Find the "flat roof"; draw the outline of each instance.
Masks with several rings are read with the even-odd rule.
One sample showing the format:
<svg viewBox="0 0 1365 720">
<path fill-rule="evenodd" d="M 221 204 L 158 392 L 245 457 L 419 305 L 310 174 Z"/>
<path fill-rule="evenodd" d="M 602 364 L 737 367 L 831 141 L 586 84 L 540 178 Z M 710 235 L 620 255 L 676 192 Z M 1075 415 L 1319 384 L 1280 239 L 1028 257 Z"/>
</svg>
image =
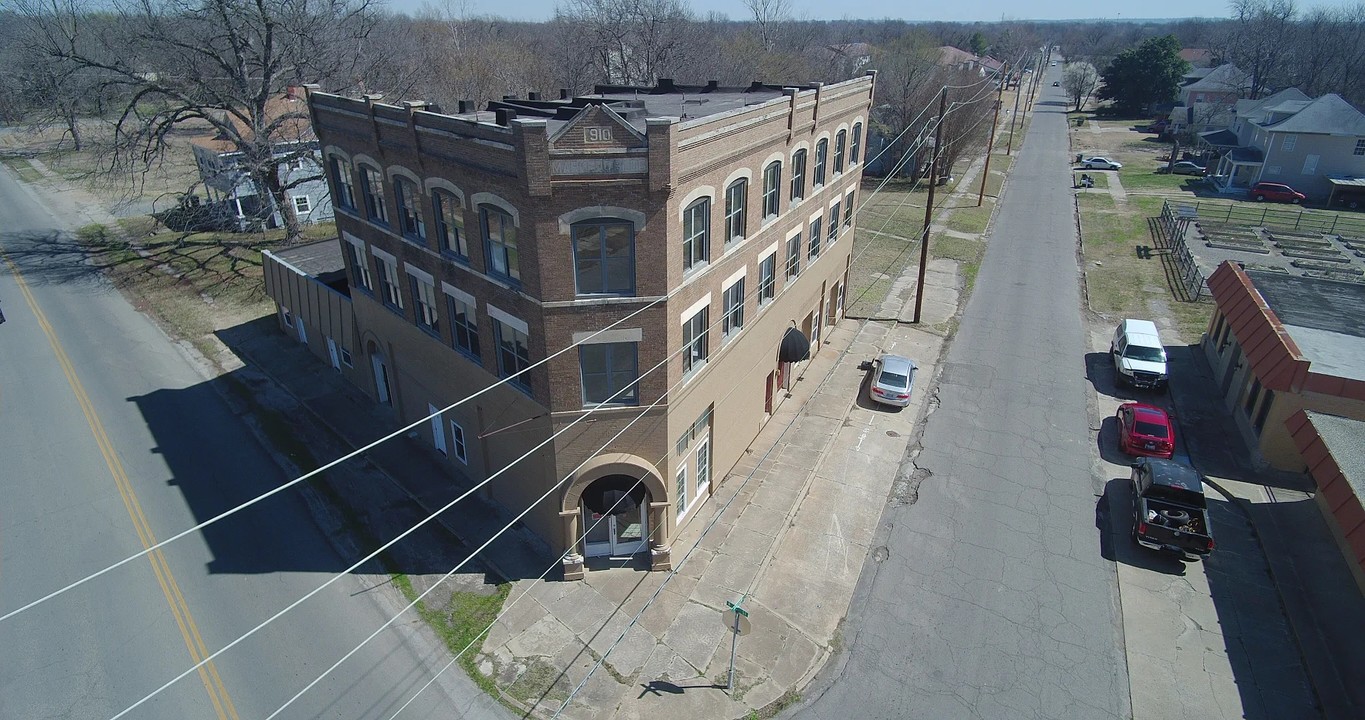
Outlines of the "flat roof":
<svg viewBox="0 0 1365 720">
<path fill-rule="evenodd" d="M 1284 326 L 1311 366 L 1312 372 L 1365 381 L 1365 284 L 1345 282 L 1254 270 L 1246 270 L 1257 290 Z"/>
<path fill-rule="evenodd" d="M 1357 498 L 1365 501 L 1365 422 L 1310 410 L 1305 413 L 1319 437 L 1330 454 Z"/>
<path fill-rule="evenodd" d="M 311 277 L 319 277 L 331 273 L 343 271 L 345 267 L 340 241 L 334 238 L 271 251 L 275 257 Z"/>
</svg>

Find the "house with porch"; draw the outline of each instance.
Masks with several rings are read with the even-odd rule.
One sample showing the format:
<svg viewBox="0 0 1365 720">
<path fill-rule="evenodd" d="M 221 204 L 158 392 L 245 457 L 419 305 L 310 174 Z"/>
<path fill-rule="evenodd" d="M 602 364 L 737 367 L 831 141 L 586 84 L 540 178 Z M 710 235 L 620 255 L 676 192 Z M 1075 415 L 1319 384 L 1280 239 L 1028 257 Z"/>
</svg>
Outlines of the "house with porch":
<svg viewBox="0 0 1365 720">
<path fill-rule="evenodd" d="M 1231 64 L 1223 64 L 1180 88 L 1179 101 L 1170 113 L 1169 132 L 1178 136 L 1187 132 L 1197 132 L 1226 127 L 1232 123 L 1235 104 L 1250 93 L 1250 76 Z"/>
<path fill-rule="evenodd" d="M 1285 183 L 1313 199 L 1326 200 L 1333 188 L 1331 178 L 1365 177 L 1365 115 L 1336 94 L 1328 94 L 1312 100 L 1298 89 L 1290 88 L 1264 99 L 1238 101 L 1234 107 L 1234 119 L 1227 129 L 1200 133 L 1199 147 L 1220 156 L 1212 178 L 1216 188 L 1225 192 L 1239 192 L 1261 181 Z"/>
</svg>

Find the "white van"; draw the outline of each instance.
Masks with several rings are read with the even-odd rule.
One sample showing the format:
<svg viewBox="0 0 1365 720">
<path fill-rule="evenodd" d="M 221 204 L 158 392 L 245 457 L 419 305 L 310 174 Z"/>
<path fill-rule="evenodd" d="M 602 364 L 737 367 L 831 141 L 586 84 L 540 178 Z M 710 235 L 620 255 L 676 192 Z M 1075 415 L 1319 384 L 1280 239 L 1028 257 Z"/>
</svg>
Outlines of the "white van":
<svg viewBox="0 0 1365 720">
<path fill-rule="evenodd" d="M 1166 386 L 1168 378 L 1166 352 L 1158 334 L 1155 324 L 1148 320 L 1124 319 L 1117 326 L 1110 350 L 1116 372 L 1120 380 L 1136 388 L 1162 389 Z"/>
</svg>

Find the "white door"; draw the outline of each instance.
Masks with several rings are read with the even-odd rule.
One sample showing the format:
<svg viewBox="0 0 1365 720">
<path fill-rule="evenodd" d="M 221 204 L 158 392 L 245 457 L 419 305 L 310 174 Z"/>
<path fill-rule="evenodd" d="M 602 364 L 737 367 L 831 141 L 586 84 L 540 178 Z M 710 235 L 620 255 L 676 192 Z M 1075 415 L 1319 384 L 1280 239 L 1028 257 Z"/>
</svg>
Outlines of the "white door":
<svg viewBox="0 0 1365 720">
<path fill-rule="evenodd" d="M 335 369 L 340 370 L 340 362 L 337 347 L 334 341 L 331 337 L 326 337 L 326 342 L 332 367 Z"/>
<path fill-rule="evenodd" d="M 694 497 L 700 498 L 708 489 L 710 480 L 710 437 L 708 436 L 699 442 L 696 451 L 696 488 Z"/>
<path fill-rule="evenodd" d="M 641 506 L 606 516 L 590 512 L 586 507 L 581 507 L 585 557 L 595 557 L 610 556 L 618 557 L 630 555 L 643 551 L 648 537 L 646 507 Z"/>
<path fill-rule="evenodd" d="M 302 317 L 296 316 L 295 319 L 295 324 L 299 341 L 306 345 L 308 342 L 304 323 Z"/>
<path fill-rule="evenodd" d="M 387 369 L 382 356 L 376 354 L 371 356 L 373 370 L 375 378 L 376 391 L 379 403 L 384 404 L 391 404 L 391 399 Z"/>
<path fill-rule="evenodd" d="M 433 438 L 433 446 L 443 455 L 447 455 L 447 450 L 446 439 L 440 414 L 440 409 L 433 405 L 429 404 L 428 408 L 430 419 L 430 426 Z"/>
</svg>

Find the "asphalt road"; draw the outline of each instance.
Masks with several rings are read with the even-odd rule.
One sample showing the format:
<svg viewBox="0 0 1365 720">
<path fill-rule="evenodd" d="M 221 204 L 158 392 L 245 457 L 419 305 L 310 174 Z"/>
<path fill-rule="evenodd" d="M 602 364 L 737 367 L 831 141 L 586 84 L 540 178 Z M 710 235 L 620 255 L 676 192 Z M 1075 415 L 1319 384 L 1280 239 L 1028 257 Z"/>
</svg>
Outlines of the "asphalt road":
<svg viewBox="0 0 1365 720">
<path fill-rule="evenodd" d="M 68 223 L 0 166 L 0 304 L 7 319 L 0 331 L 0 615 L 236 504 L 289 480 L 184 352 L 113 289 L 52 229 Z M 109 718 L 313 589 L 355 561 L 339 555 L 307 511 L 304 497 L 291 491 L 0 624 L 0 718 Z M 383 575 L 350 575 L 128 715 L 140 718 L 261 718 L 268 715 L 402 607 Z M 420 622 L 410 616 L 392 627 L 281 715 L 290 718 L 376 718 L 390 716 L 449 657 Z M 403 718 L 487 717 L 498 709 L 460 673 L 451 672 L 402 714 Z"/>
<path fill-rule="evenodd" d="M 846 625 L 847 649 L 805 694 L 814 699 L 794 716 L 807 719 L 882 718 L 1123 718 L 1131 715 L 1115 570 L 1101 555 L 1101 535 L 1095 524 L 1095 494 L 1102 486 L 1092 471 L 1092 437 L 1087 418 L 1086 337 L 1082 318 L 1065 115 L 1060 89 L 1049 87 L 1059 70 L 1054 67 L 1045 78 L 1035 115 L 1011 173 L 974 291 L 944 365 L 935 410 L 927 419 L 919 456 L 903 470 L 915 501 L 887 506 L 877 542 L 889 551 L 864 569 Z"/>
</svg>

